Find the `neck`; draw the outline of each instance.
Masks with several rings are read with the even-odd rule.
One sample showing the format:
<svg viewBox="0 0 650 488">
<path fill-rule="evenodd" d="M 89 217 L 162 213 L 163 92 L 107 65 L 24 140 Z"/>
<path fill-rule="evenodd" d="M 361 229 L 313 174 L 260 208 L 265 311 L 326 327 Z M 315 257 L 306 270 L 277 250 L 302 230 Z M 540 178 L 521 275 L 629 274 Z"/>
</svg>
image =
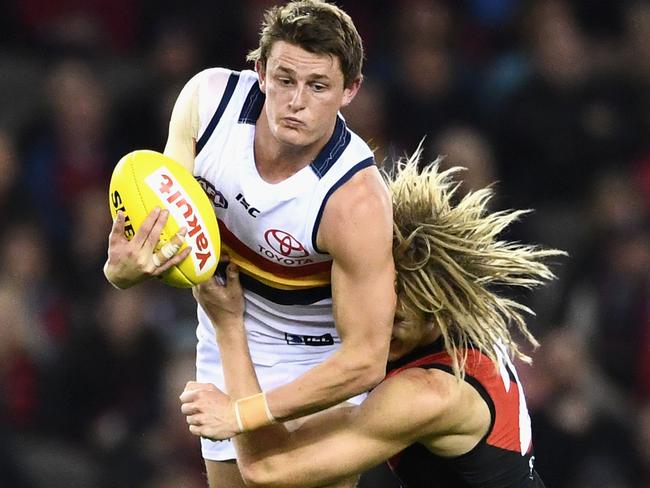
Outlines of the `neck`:
<svg viewBox="0 0 650 488">
<path fill-rule="evenodd" d="M 389 361 L 396 361 L 406 356 L 416 349 L 434 343 L 441 335 L 441 331 L 435 326 L 429 330 L 425 331 L 419 339 L 401 340 L 394 337 L 391 341 L 389 353 Z"/>
</svg>

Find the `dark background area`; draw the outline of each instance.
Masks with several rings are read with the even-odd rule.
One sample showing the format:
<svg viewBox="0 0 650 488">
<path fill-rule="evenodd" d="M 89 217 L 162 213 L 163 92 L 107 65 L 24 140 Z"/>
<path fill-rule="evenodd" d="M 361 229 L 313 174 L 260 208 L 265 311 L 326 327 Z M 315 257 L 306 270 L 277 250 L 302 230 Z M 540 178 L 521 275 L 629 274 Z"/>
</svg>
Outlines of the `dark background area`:
<svg viewBox="0 0 650 488">
<path fill-rule="evenodd" d="M 636 0 L 400 0 L 338 2 L 354 17 L 367 51 L 364 86 L 345 114 L 348 124 L 375 148 L 378 161 L 391 161 L 413 151 L 423 136 L 425 160 L 446 154 L 445 165 L 463 165 L 465 190 L 496 182 L 494 208 L 535 208 L 506 237 L 565 249 L 571 257 L 559 261 L 557 282 L 523 299 L 538 313 L 529 324 L 543 346 L 534 353 L 534 367 L 519 364 L 531 412 L 538 470 L 550 488 L 650 488 L 650 3 Z M 261 12 L 272 3 L 264 1 L 3 0 L 0 4 L 0 443 L 0 486 L 21 488 L 60 487 L 206 487 L 198 442 L 188 434 L 177 398 L 186 381 L 194 377 L 195 305 L 190 292 L 153 283 L 120 292 L 109 286 L 101 274 L 110 224 L 107 197 L 109 175 L 121 155 L 138 148 L 163 149 L 171 106 L 184 83 L 195 73 L 212 65 L 244 70 L 246 52 L 256 46 Z M 383 471 L 364 477 L 365 487 L 395 486 Z"/>
</svg>

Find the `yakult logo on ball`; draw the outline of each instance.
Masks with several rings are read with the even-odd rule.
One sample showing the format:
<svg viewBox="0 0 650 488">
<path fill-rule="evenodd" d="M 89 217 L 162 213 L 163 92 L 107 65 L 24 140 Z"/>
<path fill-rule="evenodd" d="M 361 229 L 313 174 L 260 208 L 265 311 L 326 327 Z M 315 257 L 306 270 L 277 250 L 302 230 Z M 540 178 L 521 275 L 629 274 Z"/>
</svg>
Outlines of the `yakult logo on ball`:
<svg viewBox="0 0 650 488">
<path fill-rule="evenodd" d="M 186 239 L 190 241 L 193 250 L 191 254 L 195 270 L 199 274 L 205 269 L 215 265 L 216 258 L 212 253 L 209 239 L 205 231 L 205 226 L 190 197 L 174 177 L 163 169 L 159 168 L 144 179 L 147 185 L 157 194 L 177 223 L 187 228 Z"/>
</svg>

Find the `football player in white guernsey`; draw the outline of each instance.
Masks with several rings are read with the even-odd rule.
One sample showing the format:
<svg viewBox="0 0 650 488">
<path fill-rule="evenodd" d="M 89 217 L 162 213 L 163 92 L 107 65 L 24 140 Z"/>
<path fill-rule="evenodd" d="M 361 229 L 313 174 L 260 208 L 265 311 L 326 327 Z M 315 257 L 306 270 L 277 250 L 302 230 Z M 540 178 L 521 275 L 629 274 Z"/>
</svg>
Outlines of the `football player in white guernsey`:
<svg viewBox="0 0 650 488">
<path fill-rule="evenodd" d="M 395 305 L 395 273 L 392 255 L 392 204 L 369 147 L 347 128 L 338 110 L 351 102 L 362 83 L 362 42 L 350 17 L 337 7 L 319 0 L 301 0 L 268 10 L 265 16 L 259 47 L 248 56 L 255 62 L 255 71 L 236 72 L 218 68 L 205 70 L 191 79 L 181 91 L 172 113 L 165 153 L 182 164 L 201 182 L 214 203 L 225 252 L 239 267 L 246 300 L 245 319 L 250 350 L 264 394 L 240 400 L 235 410 L 221 420 L 220 432 L 200 441 L 211 488 L 243 487 L 230 440 L 235 433 L 305 416 L 350 400 L 359 403 L 361 394 L 376 385 L 384 376 Z M 165 211 L 152 213 L 130 242 L 123 237 L 124 217 L 116 219 L 109 240 L 109 255 L 104 269 L 107 279 L 119 288 L 127 288 L 183 260 L 186 251 L 167 260 L 158 255 L 161 266 L 153 265 L 152 252 L 166 218 Z M 197 380 L 228 390 L 213 327 L 202 306 L 198 307 Z"/>
</svg>

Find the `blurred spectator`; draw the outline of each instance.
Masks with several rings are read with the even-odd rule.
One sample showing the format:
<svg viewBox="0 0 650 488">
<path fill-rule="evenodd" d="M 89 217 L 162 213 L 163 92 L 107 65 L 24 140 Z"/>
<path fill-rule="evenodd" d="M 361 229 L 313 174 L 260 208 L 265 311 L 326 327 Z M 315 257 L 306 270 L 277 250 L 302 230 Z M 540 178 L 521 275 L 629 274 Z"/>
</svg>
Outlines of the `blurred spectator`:
<svg viewBox="0 0 650 488">
<path fill-rule="evenodd" d="M 590 77 L 592 73 L 591 58 L 588 54 L 590 47 L 575 21 L 568 6 L 561 1 L 550 0 L 536 3 L 531 11 L 529 19 L 532 26 L 531 44 L 533 71 L 530 79 L 512 98 L 507 109 L 499 116 L 498 152 L 503 168 L 504 181 L 516 205 L 526 200 L 537 207 L 550 199 L 566 205 L 573 205 L 583 197 L 590 184 L 590 177 L 608 165 L 628 164 L 638 152 L 643 141 L 642 120 L 635 91 L 617 72 Z"/>
<path fill-rule="evenodd" d="M 628 63 L 629 68 L 645 83 L 650 83 L 650 4 L 646 1 L 640 0 L 632 2 L 626 13 L 627 34 L 629 37 L 631 56 L 629 60 L 633 62 Z"/>
<path fill-rule="evenodd" d="M 21 168 L 17 157 L 16 150 L 12 139 L 9 133 L 4 131 L 0 130 L 0 215 L 5 215 L 7 219 L 12 218 L 16 214 L 24 211 L 24 207 L 27 203 L 21 194 L 19 184 Z M 0 222 L 2 227 L 5 222 Z"/>
<path fill-rule="evenodd" d="M 568 329 L 558 329 L 542 338 L 543 348 L 535 358 L 535 364 L 525 385 L 535 384 L 534 376 L 546 386 L 526 388 L 533 425 L 536 468 L 549 487 L 562 488 L 589 488 L 593 487 L 622 488 L 637 486 L 638 468 L 635 462 L 635 443 L 629 421 L 629 406 L 624 402 L 623 398 L 598 371 L 597 364 L 586 349 L 584 341 Z"/>
<path fill-rule="evenodd" d="M 68 52 L 75 51 L 80 55 L 98 51 L 103 52 L 108 49 L 116 51 L 125 51 L 131 47 L 135 37 L 137 24 L 139 20 L 138 9 L 139 2 L 130 2 L 126 0 L 95 0 L 91 2 L 80 0 L 63 0 L 55 2 L 44 0 L 21 0 L 8 3 L 12 12 L 30 41 L 40 48 L 55 49 L 64 49 Z"/>
<path fill-rule="evenodd" d="M 475 190 L 489 186 L 496 182 L 496 172 L 493 151 L 489 142 L 481 133 L 470 127 L 451 127 L 443 131 L 435 142 L 434 147 L 436 153 L 444 157 L 442 163 L 443 167 L 461 166 L 467 169 L 466 173 L 462 175 L 462 186 L 464 191 Z"/>
<path fill-rule="evenodd" d="M 391 147 L 388 131 L 387 99 L 383 87 L 374 81 L 365 79 L 363 83 L 363 89 L 358 92 L 350 106 L 346 107 L 343 111 L 348 126 L 363 138 L 374 152 L 375 159 L 381 166 L 389 155 Z"/>
<path fill-rule="evenodd" d="M 65 257 L 65 271 L 62 276 L 68 290 L 74 293 L 76 303 L 80 305 L 87 305 L 83 313 L 92 312 L 100 292 L 104 287 L 104 283 L 98 279 L 106 258 L 106 237 L 110 231 L 112 222 L 108 211 L 107 194 L 105 188 L 91 187 L 79 192 L 74 206 L 71 212 L 71 218 L 74 223 L 74 227 L 70 237 L 67 241 L 68 245 L 62 252 Z"/>
<path fill-rule="evenodd" d="M 639 457 L 641 460 L 641 467 L 642 471 L 640 488 L 646 488 L 650 487 L 650 449 L 647 447 L 650 446 L 650 401 L 646 401 L 641 406 L 639 410 L 639 423 L 638 421 L 639 428 L 637 432 L 637 449 Z"/>
<path fill-rule="evenodd" d="M 177 345 L 175 354 L 165 367 L 162 385 L 161 412 L 157 422 L 147 432 L 142 446 L 152 470 L 153 478 L 147 488 L 171 488 L 176 486 L 204 488 L 206 484 L 203 464 L 201 459 L 199 446 L 183 424 L 178 405 L 179 391 L 183 390 L 187 381 L 195 376 L 194 355 L 194 343 L 189 341 L 185 344 Z M 171 484 L 172 480 L 178 484 Z"/>
<path fill-rule="evenodd" d="M 105 284 L 100 303 L 92 317 L 85 317 L 84 322 L 75 324 L 74 333 L 66 344 L 56 369 L 50 373 L 48 389 L 50 425 L 60 437 L 82 444 L 91 449 L 105 473 L 110 475 L 106 480 L 106 486 L 141 486 L 149 474 L 144 468 L 132 469 L 143 458 L 139 448 L 142 434 L 158 420 L 161 407 L 161 380 L 167 353 L 162 337 L 143 319 L 148 306 L 146 288 L 121 292 Z"/>
<path fill-rule="evenodd" d="M 0 436 L 3 440 L 0 447 L 0 480 L 12 486 L 23 488 L 33 486 L 28 480 L 28 475 L 16 453 L 15 442 L 16 435 L 32 424 L 37 417 L 39 382 L 36 365 L 30 353 L 27 305 L 21 300 L 21 296 L 7 283 L 1 283 L 0 288 L 0 357 Z"/>
<path fill-rule="evenodd" d="M 38 417 L 39 379 L 32 341 L 33 337 L 29 322 L 30 317 L 29 308 L 24 296 L 8 282 L 3 282 L 0 286 L 0 339 L 0 402 L 1 421 L 0 425 L 3 429 L 8 428 L 15 432 L 20 432 L 33 425 L 34 420 Z"/>
<path fill-rule="evenodd" d="M 155 421 L 159 410 L 160 386 L 160 377 L 165 356 L 165 348 L 157 331 L 143 321 L 147 307 L 146 289 L 137 289 L 121 292 L 106 284 L 103 288 L 101 301 L 93 317 L 86 317 L 86 323 L 75 324 L 75 332 L 66 345 L 61 364 L 63 374 L 59 389 L 61 414 L 66 424 L 66 431 L 76 436 L 82 436 L 97 447 L 108 449 L 127 441 L 133 430 L 141 430 Z"/>
<path fill-rule="evenodd" d="M 67 298 L 57 287 L 58 282 L 52 277 L 53 260 L 50 247 L 39 220 L 32 220 L 22 215 L 22 220 L 10 222 L 3 233 L 0 245 L 0 283 L 11 287 L 18 306 L 25 305 L 21 315 L 29 323 L 29 352 L 33 360 L 41 363 L 44 367 L 56 357 L 57 349 L 69 333 L 67 317 Z"/>
<path fill-rule="evenodd" d="M 457 70 L 448 49 L 442 46 L 416 46 L 405 48 L 400 54 L 400 62 L 394 83 L 390 88 L 388 93 L 389 107 L 389 132 L 400 153 L 411 153 L 417 146 L 423 137 L 435 138 L 440 131 L 449 124 L 465 122 L 474 107 L 472 98 L 462 91 Z M 430 150 L 426 148 L 425 153 L 430 154 Z M 429 138 L 424 145 L 429 146 Z"/>
<path fill-rule="evenodd" d="M 59 243 L 73 234 L 72 212 L 81 193 L 92 187 L 105 189 L 112 169 L 122 150 L 112 138 L 110 129 L 111 121 L 106 92 L 93 73 L 89 65 L 79 61 L 63 61 L 52 68 L 47 81 L 48 111 L 43 123 L 29 131 L 25 137 L 25 187 L 40 216 L 46 224 L 49 232 Z"/>
<path fill-rule="evenodd" d="M 396 29 L 401 45 L 411 48 L 419 48 L 433 46 L 443 46 L 448 47 L 454 32 L 454 17 L 452 8 L 455 3 L 442 0 L 405 0 L 401 2 L 401 8 L 397 10 L 398 15 Z"/>
<path fill-rule="evenodd" d="M 573 324 L 581 337 L 588 341 L 597 357 L 607 358 L 601 366 L 611 379 L 631 395 L 640 395 L 647 386 L 642 380 L 643 362 L 648 353 L 643 348 L 647 325 L 647 305 L 650 301 L 650 234 L 648 210 L 638 189 L 628 177 L 615 173 L 602 177 L 595 190 L 591 212 L 590 229 L 580 246 L 583 252 L 574 259 L 573 278 L 567 277 L 566 306 L 568 313 L 567 321 Z"/>
</svg>

